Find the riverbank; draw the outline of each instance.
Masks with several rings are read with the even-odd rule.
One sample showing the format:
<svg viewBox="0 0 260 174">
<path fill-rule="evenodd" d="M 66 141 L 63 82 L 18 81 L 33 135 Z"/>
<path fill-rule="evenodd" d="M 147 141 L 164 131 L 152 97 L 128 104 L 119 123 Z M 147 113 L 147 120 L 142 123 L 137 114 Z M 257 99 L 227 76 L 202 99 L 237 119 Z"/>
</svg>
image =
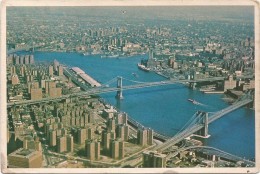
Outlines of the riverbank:
<svg viewBox="0 0 260 174">
<path fill-rule="evenodd" d="M 174 84 L 170 85 L 164 85 L 155 87 L 130 90 L 123 90 L 124 99 L 119 101 L 115 99 L 116 92 L 111 93 L 99 94 L 103 98 L 109 103 L 119 109 L 120 111 L 128 113 L 131 117 L 146 127 L 149 127 L 170 137 L 174 136 L 189 120 L 198 110 L 209 112 L 216 112 L 230 105 L 222 99 L 228 97 L 224 94 L 205 94 L 197 90 L 192 90 L 186 86 L 181 84 Z M 138 70 L 137 63 L 146 57 L 135 56 L 130 59 L 102 59 L 95 56 L 89 56 L 85 57 L 76 53 L 34 52 L 35 61 L 52 61 L 55 59 L 63 64 L 79 67 L 88 74 L 102 83 L 108 82 L 115 77 L 120 76 L 129 79 L 144 82 L 153 82 L 166 80 L 165 78 L 154 73 L 149 73 Z M 220 149 L 227 152 L 248 158 L 254 158 L 255 150 L 254 127 L 255 123 L 254 121 L 255 111 L 244 107 L 230 113 L 226 116 L 209 125 L 209 131 L 211 138 L 207 139 L 207 145 Z M 188 101 L 186 101 L 190 98 L 198 101 L 204 105 L 195 105 Z M 123 85 L 132 85 L 126 81 L 123 81 Z M 136 73 L 138 77 L 134 77 L 132 73 Z"/>
</svg>

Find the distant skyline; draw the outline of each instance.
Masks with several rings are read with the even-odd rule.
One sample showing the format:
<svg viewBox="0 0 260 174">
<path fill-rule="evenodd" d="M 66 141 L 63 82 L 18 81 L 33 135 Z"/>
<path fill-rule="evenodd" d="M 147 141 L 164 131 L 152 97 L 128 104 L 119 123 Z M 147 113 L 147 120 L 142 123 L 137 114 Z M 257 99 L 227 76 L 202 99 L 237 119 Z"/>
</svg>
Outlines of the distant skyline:
<svg viewBox="0 0 260 174">
<path fill-rule="evenodd" d="M 128 20 L 130 19 L 143 20 L 147 19 L 150 20 L 152 19 L 157 20 L 158 19 L 173 20 L 228 20 L 248 22 L 253 22 L 254 16 L 254 6 L 166 6 L 158 6 L 154 7 L 150 6 L 128 7 L 123 7 L 7 7 L 7 18 L 16 16 L 28 18 L 28 15 L 33 14 L 34 17 L 47 17 L 53 15 L 53 14 L 63 16 L 72 16 L 79 17 L 85 16 L 92 17 L 115 18 Z"/>
</svg>

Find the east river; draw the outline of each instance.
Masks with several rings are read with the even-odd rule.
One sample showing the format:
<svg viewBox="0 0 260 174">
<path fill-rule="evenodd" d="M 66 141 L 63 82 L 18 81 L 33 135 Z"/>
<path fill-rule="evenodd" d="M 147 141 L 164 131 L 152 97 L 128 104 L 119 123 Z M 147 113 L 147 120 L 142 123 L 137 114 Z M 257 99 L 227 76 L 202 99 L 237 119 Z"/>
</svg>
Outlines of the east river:
<svg viewBox="0 0 260 174">
<path fill-rule="evenodd" d="M 201 110 L 209 112 L 215 112 L 230 105 L 222 99 L 227 96 L 223 94 L 205 94 L 197 90 L 192 90 L 185 86 L 180 84 L 172 84 L 174 85 L 161 86 L 123 91 L 124 99 L 119 101 L 115 97 L 115 93 L 108 93 L 100 95 L 106 101 L 119 109 L 128 113 L 133 118 L 141 123 L 145 126 L 150 127 L 168 136 L 174 136 L 185 124 L 193 116 L 196 111 Z M 46 61 L 50 62 L 56 59 L 61 63 L 71 67 L 76 66 L 82 69 L 88 74 L 103 84 L 118 76 L 122 76 L 123 78 L 139 82 L 149 82 L 166 80 L 153 72 L 145 72 L 138 69 L 137 64 L 142 59 L 147 57 L 146 55 L 127 58 L 102 58 L 98 55 L 94 56 L 86 56 L 76 53 L 37 52 L 34 52 L 35 61 Z M 254 110 L 246 108 L 242 108 L 230 113 L 209 125 L 209 131 L 210 137 L 204 141 L 205 145 L 214 147 L 233 154 L 250 159 L 255 158 L 255 114 Z M 190 98 L 194 99 L 202 104 L 197 106 L 186 100 Z M 123 79 L 123 85 L 133 84 L 133 83 Z M 26 54 L 25 52 L 20 54 Z"/>
</svg>

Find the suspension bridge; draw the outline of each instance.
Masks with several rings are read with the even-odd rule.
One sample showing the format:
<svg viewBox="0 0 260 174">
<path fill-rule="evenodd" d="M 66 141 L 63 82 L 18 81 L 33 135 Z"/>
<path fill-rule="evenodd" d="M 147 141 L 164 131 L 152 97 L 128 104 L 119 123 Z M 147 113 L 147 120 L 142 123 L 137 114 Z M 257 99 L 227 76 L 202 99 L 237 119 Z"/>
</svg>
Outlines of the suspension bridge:
<svg viewBox="0 0 260 174">
<path fill-rule="evenodd" d="M 173 153 L 169 153 L 167 156 L 167 160 L 175 156 L 179 153 L 183 151 L 192 150 L 196 150 L 197 152 L 201 152 L 210 155 L 214 155 L 221 158 L 229 160 L 234 162 L 241 161 L 247 165 L 251 167 L 255 166 L 255 162 L 248 160 L 243 158 L 226 152 L 216 148 L 207 146 L 187 146 L 189 147 L 184 147 L 179 149 L 175 152 Z"/>
<path fill-rule="evenodd" d="M 74 97 L 83 97 L 91 95 L 96 95 L 104 93 L 117 92 L 116 97 L 119 99 L 123 99 L 123 91 L 127 90 L 131 90 L 135 89 L 153 87 L 158 86 L 169 85 L 179 83 L 185 84 L 190 83 L 193 88 L 196 84 L 196 83 L 208 81 L 210 82 L 215 81 L 220 81 L 225 79 L 222 77 L 214 77 L 201 79 L 193 80 L 186 79 L 184 80 L 168 80 L 152 82 L 142 82 L 129 79 L 122 77 L 116 77 L 110 80 L 99 87 L 90 88 L 89 86 L 79 81 L 77 75 L 75 74 L 67 68 L 64 68 L 64 74 L 68 77 L 77 85 L 82 89 L 84 90 L 84 92 L 72 93 L 73 94 L 64 95 L 60 97 L 52 98 L 44 98 L 36 100 L 27 100 L 9 103 L 7 103 L 7 107 L 17 106 L 22 105 L 28 105 L 41 103 L 45 103 L 54 101 L 58 101 L 69 98 Z M 127 81 L 132 83 L 132 84 L 124 86 L 123 85 L 123 80 Z M 116 86 L 112 87 L 109 86 L 114 83 L 116 82 Z"/>
<path fill-rule="evenodd" d="M 35 49 L 39 48 L 44 46 L 44 44 L 36 44 L 32 41 L 28 43 L 27 46 L 26 46 L 19 48 L 7 50 L 7 54 L 12 54 L 16 52 L 23 51 L 30 51 L 34 52 Z"/>
<path fill-rule="evenodd" d="M 208 82 L 217 81 L 221 81 L 225 79 L 222 77 L 216 77 L 193 80 L 186 79 L 184 80 L 168 80 L 153 82 L 142 82 L 129 79 L 122 77 L 116 77 L 110 80 L 99 87 L 90 88 L 89 86 L 79 81 L 77 75 L 65 68 L 64 74 L 85 91 L 62 96 L 55 98 L 45 98 L 38 100 L 29 100 L 16 102 L 7 104 L 8 107 L 23 105 L 26 105 L 42 103 L 46 103 L 63 100 L 68 98 L 79 97 L 83 97 L 105 93 L 113 92 L 117 92 L 116 96 L 119 100 L 123 98 L 123 91 L 126 90 L 151 87 L 158 86 L 169 85 L 179 83 L 189 84 L 194 87 L 196 83 L 208 81 Z M 159 133 L 155 131 L 153 136 L 165 141 L 164 143 L 154 148 L 155 151 L 161 152 L 176 144 L 181 141 L 185 138 L 195 134 L 199 135 L 203 137 L 208 137 L 208 125 L 213 122 L 227 114 L 235 110 L 252 102 L 253 100 L 249 95 L 245 95 L 236 102 L 228 107 L 221 110 L 210 115 L 207 112 L 197 111 L 185 125 L 174 137 L 170 138 Z M 129 118 L 129 122 L 138 128 L 145 127 L 133 119 Z M 133 83 L 129 85 L 123 86 L 123 80 L 128 81 Z M 116 81 L 116 86 L 110 87 L 111 84 L 115 83 Z"/>
<path fill-rule="evenodd" d="M 244 95 L 244 96 L 239 99 L 241 100 L 239 100 L 233 104 L 217 112 L 216 112 L 209 116 L 210 113 L 199 111 L 196 112 L 191 118 L 177 134 L 173 137 L 169 139 L 159 146 L 158 146 L 154 149 L 160 152 L 161 152 L 174 145 L 186 138 L 194 134 L 196 134 L 205 138 L 209 137 L 208 132 L 208 125 L 213 122 L 227 114 L 235 110 L 252 102 L 254 100 L 248 95 Z"/>
</svg>

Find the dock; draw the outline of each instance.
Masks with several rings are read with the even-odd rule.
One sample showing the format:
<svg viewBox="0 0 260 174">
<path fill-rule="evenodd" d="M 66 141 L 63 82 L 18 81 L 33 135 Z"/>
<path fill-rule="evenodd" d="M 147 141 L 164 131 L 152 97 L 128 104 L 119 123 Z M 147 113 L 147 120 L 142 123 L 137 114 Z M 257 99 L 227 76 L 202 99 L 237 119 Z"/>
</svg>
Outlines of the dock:
<svg viewBox="0 0 260 174">
<path fill-rule="evenodd" d="M 208 94 L 223 94 L 225 92 L 223 91 L 203 91 L 203 93 Z"/>
<path fill-rule="evenodd" d="M 92 86 L 93 87 L 99 87 L 102 85 L 86 73 L 81 69 L 78 67 L 73 67 L 71 68 L 72 70 L 73 71 L 86 82 Z"/>
</svg>

